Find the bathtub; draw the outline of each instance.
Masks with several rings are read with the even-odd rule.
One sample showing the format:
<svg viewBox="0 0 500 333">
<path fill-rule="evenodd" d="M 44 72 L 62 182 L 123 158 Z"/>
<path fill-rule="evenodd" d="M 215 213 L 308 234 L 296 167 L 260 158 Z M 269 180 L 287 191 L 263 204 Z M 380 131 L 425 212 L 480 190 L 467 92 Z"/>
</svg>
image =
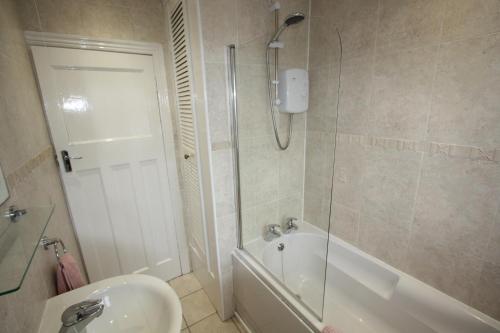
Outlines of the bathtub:
<svg viewBox="0 0 500 333">
<path fill-rule="evenodd" d="M 319 332 L 327 324 L 344 333 L 500 333 L 499 322 L 365 253 L 332 235 L 328 238 L 326 233 L 303 221 L 299 226 L 299 230 L 267 242 L 259 238 L 245 244 L 245 250 L 237 250 L 234 254 L 235 271 L 234 275 L 236 310 L 250 326 L 261 332 Z M 258 304 L 272 302 L 276 298 L 272 307 L 263 307 Z M 325 257 L 327 244 L 329 253 L 326 266 Z M 290 319 L 276 321 L 271 319 L 285 317 Z M 280 324 L 288 324 L 290 328 L 285 328 Z"/>
</svg>

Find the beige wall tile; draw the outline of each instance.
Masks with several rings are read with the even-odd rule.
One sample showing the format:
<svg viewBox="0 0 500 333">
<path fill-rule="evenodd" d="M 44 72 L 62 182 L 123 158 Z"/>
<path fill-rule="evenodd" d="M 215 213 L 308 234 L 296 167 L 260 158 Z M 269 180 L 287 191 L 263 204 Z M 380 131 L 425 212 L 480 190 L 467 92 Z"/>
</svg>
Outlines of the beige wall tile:
<svg viewBox="0 0 500 333">
<path fill-rule="evenodd" d="M 406 51 L 386 53 L 382 52 L 378 53 L 375 60 L 374 68 L 373 87 L 371 101 L 367 114 L 363 118 L 367 124 L 364 133 L 383 137 L 395 137 L 416 140 L 423 140 L 426 134 L 427 116 L 429 112 L 431 87 L 430 82 L 432 81 L 437 49 L 434 46 Z"/>
<path fill-rule="evenodd" d="M 212 63 L 206 64 L 207 88 L 207 105 L 211 138 L 212 142 L 229 141 L 231 133 L 229 126 L 229 114 L 226 87 L 226 69 L 224 64 Z"/>
<path fill-rule="evenodd" d="M 219 262 L 223 270 L 221 279 L 228 280 L 232 283 L 232 253 L 237 245 L 237 240 L 236 213 L 218 217 L 217 222 L 219 245 Z M 230 289 L 229 295 L 225 295 L 225 300 L 229 299 L 232 303 L 232 284 L 229 286 L 224 282 L 222 287 Z"/>
<path fill-rule="evenodd" d="M 268 24 L 270 19 L 270 14 L 267 2 L 262 0 L 237 0 L 237 15 L 238 19 L 236 23 L 237 25 L 238 44 L 244 44 L 252 41 L 260 37 L 265 37 L 266 40 L 270 38 L 271 30 L 271 26 Z M 261 44 L 259 48 L 264 49 L 265 44 Z"/>
<path fill-rule="evenodd" d="M 500 318 L 500 266 L 489 263 L 485 263 L 481 272 L 481 276 L 476 288 L 474 295 L 472 297 L 472 305 L 481 311 L 495 318 Z"/>
<path fill-rule="evenodd" d="M 495 148 L 500 146 L 500 112 L 498 112 L 500 83 L 500 35 L 492 35 L 451 43 L 443 44 L 440 53 L 440 57 L 434 90 L 432 110 L 429 127 L 429 139 L 438 142 L 445 142 L 489 148 Z"/>
<path fill-rule="evenodd" d="M 82 30 L 84 35 L 106 38 L 129 39 L 134 39 L 134 28 L 131 16 L 128 8 L 124 7 L 98 5 L 100 6 L 82 6 L 81 11 L 83 28 Z M 62 32 L 67 30 L 63 29 L 56 32 Z"/>
<path fill-rule="evenodd" d="M 302 209 L 303 205 L 301 192 L 296 194 L 292 193 L 291 192 L 289 197 L 280 199 L 278 205 L 278 223 L 282 225 L 286 222 L 289 218 L 294 217 L 301 220 L 302 214 Z"/>
<path fill-rule="evenodd" d="M 329 198 L 319 195 L 315 192 L 305 191 L 304 198 L 304 221 L 308 222 L 325 231 L 329 229 L 330 219 L 328 208 L 330 203 Z"/>
<path fill-rule="evenodd" d="M 380 219 L 371 215 L 368 211 L 361 213 L 359 225 L 359 248 L 364 251 L 380 259 L 396 268 L 403 269 L 405 265 L 406 256 L 410 234 L 410 224 L 408 221 L 393 219 L 395 218 Z"/>
<path fill-rule="evenodd" d="M 246 42 L 238 41 L 238 64 L 244 65 L 255 64 L 265 65 L 266 59 L 266 50 L 265 46 L 270 38 L 266 35 L 262 35 Z"/>
<path fill-rule="evenodd" d="M 259 65 L 242 65 L 238 67 L 238 82 L 237 86 L 238 100 L 238 116 L 240 137 L 254 137 L 268 135 L 272 135 L 271 118 L 268 103 L 265 66 Z"/>
<path fill-rule="evenodd" d="M 302 196 L 304 177 L 304 143 L 305 131 L 295 129 L 293 134 L 289 148 L 285 151 L 279 152 L 278 169 L 279 176 L 278 193 L 278 198 L 284 198 L 295 195 Z M 283 133 L 281 137 L 286 136 Z"/>
<path fill-rule="evenodd" d="M 255 214 L 256 218 L 255 222 L 256 226 L 257 236 L 263 235 L 264 229 L 265 226 L 271 224 L 279 223 L 278 215 L 279 211 L 278 206 L 278 201 L 273 202 L 265 203 L 258 204 L 260 205 L 255 206 Z"/>
<path fill-rule="evenodd" d="M 314 131 L 333 132 L 335 129 L 335 125 L 337 117 L 337 102 L 338 80 L 339 67 L 337 62 L 334 64 L 315 68 L 309 71 L 310 86 L 309 107 L 307 114 L 307 131 Z"/>
<path fill-rule="evenodd" d="M 392 219 L 406 223 L 411 220 L 415 194 L 417 189 L 417 184 L 419 172 L 419 164 L 421 157 L 420 153 L 409 152 L 389 151 L 382 148 L 375 147 L 364 156 L 360 156 L 363 165 L 363 171 L 360 177 L 361 181 L 362 194 L 361 211 L 363 215 L 368 215 L 381 220 L 385 220 Z"/>
<path fill-rule="evenodd" d="M 321 158 L 325 155 L 319 134 L 312 131 L 328 131 L 327 118 L 319 111 L 328 110 L 327 93 L 324 88 L 333 79 L 325 74 L 325 67 L 334 65 L 338 57 L 334 44 L 333 25 L 326 18 L 333 18 L 341 30 L 344 44 L 335 167 L 333 218 L 331 222 L 334 233 L 352 242 L 358 237 L 359 247 L 450 295 L 498 318 L 498 297 L 492 292 L 499 275 L 494 266 L 498 264 L 498 197 L 499 169 L 494 152 L 499 146 L 498 112 L 494 111 L 498 103 L 498 62 L 500 53 L 496 34 L 499 30 L 497 1 L 410 0 L 406 1 L 380 0 L 378 10 L 373 10 L 377 5 L 367 0 L 328 2 L 312 1 L 311 43 L 310 55 L 311 107 L 308 117 L 305 178 L 304 219 L 309 222 L 314 220 L 326 230 L 329 220 L 323 205 L 326 183 L 321 176 Z M 355 230 L 359 223 L 359 237 Z"/>
<path fill-rule="evenodd" d="M 256 215 L 256 208 L 257 207 L 253 206 L 248 208 L 242 208 L 242 218 L 241 216 L 242 224 L 242 237 L 244 243 L 250 241 L 254 239 L 260 235 L 262 231 L 258 228 L 257 224 Z"/>
<path fill-rule="evenodd" d="M 304 220 L 327 231 L 330 220 L 330 204 L 333 170 L 333 158 L 335 138 L 334 133 L 310 131 L 308 130 L 307 134 L 305 162 L 304 202 Z"/>
<path fill-rule="evenodd" d="M 335 151 L 335 175 L 333 185 L 333 195 L 334 201 L 354 210 L 360 210 L 361 207 L 363 175 L 365 172 L 365 160 L 364 156 L 367 152 L 364 148 L 358 145 L 352 145 L 338 140 Z"/>
<path fill-rule="evenodd" d="M 484 258 L 491 229 L 493 226 L 500 203 L 498 199 L 500 195 L 500 167 L 495 163 L 480 161 L 467 161 L 454 159 L 441 156 L 425 156 L 420 185 L 416 203 L 415 221 L 412 232 L 414 237 L 426 238 L 430 242 L 437 243 L 455 253 L 467 253 L 478 258 Z"/>
<path fill-rule="evenodd" d="M 406 271 L 420 280 L 434 287 L 463 302 L 470 304 L 470 298 L 474 289 L 478 284 L 479 275 L 481 271 L 482 262 L 476 258 L 463 253 L 456 253 L 449 248 L 440 244 L 431 242 L 424 238 L 419 238 L 412 236 L 411 242 L 408 254 Z"/>
<path fill-rule="evenodd" d="M 405 1 L 395 0 L 381 0 L 379 29 L 377 39 L 377 48 L 387 48 L 394 50 L 424 46 L 431 44 L 436 44 L 440 41 L 441 29 L 444 7 L 444 0 L 409 0 Z"/>
<path fill-rule="evenodd" d="M 493 227 L 491 231 L 485 256 L 485 260 L 494 264 L 500 265 L 500 213 L 497 213 L 497 217 Z"/>
<path fill-rule="evenodd" d="M 339 132 L 361 134 L 365 134 L 364 130 L 368 123 L 368 119 L 364 116 L 369 113 L 370 98 L 373 88 L 372 82 L 373 64 L 373 55 L 369 54 L 363 56 L 345 59 L 342 64 L 342 73 L 340 87 L 340 92 L 338 128 Z"/>
<path fill-rule="evenodd" d="M 70 34 L 83 34 L 92 28 L 88 25 L 96 24 L 96 21 L 90 22 L 82 19 L 82 7 L 86 8 L 77 0 L 36 0 L 41 22 L 42 30 L 45 31 Z M 101 22 L 98 24 L 107 24 L 105 23 Z"/>
<path fill-rule="evenodd" d="M 201 0 L 200 5 L 201 19 L 203 27 L 203 43 L 205 59 L 206 62 L 218 62 L 223 63 L 225 58 L 225 46 L 236 42 L 236 7 L 237 1 L 231 0 Z"/>
<path fill-rule="evenodd" d="M 331 233 L 340 238 L 350 243 L 355 245 L 358 243 L 359 235 L 359 212 L 348 208 L 342 205 L 332 202 L 332 218 L 330 222 L 331 226 Z"/>
<path fill-rule="evenodd" d="M 311 20 L 310 27 L 309 63 L 308 64 L 310 69 L 317 67 L 325 66 L 327 64 L 335 62 L 340 59 L 340 48 L 338 36 L 332 31 L 331 17 L 315 17 Z"/>
<path fill-rule="evenodd" d="M 218 167 L 213 171 L 214 181 L 217 185 L 215 189 L 216 201 L 216 216 L 221 217 L 235 213 L 234 189 L 233 164 L 232 151 L 229 149 L 225 149 L 212 152 L 212 162 Z"/>
<path fill-rule="evenodd" d="M 495 0 L 446 0 L 447 4 L 445 14 L 443 26 L 443 40 L 448 41 L 492 33 L 500 32 L 500 3 Z"/>
<path fill-rule="evenodd" d="M 420 153 L 387 150 L 383 148 L 373 147 L 367 147 L 360 144 L 338 141 L 335 159 L 334 199 L 335 205 L 351 212 L 350 220 L 344 223 L 351 225 L 351 235 L 346 236 L 351 241 L 356 234 L 352 235 L 356 224 L 356 214 L 359 218 L 359 244 L 362 249 L 398 267 L 403 267 L 408 241 L 419 172 Z M 335 232 L 336 219 L 332 221 Z M 335 217 L 346 220 L 346 216 L 343 217 Z"/>
<path fill-rule="evenodd" d="M 165 43 L 165 34 L 164 19 L 162 11 L 154 7 L 149 8 L 141 9 L 129 9 L 130 18 L 132 23 L 134 35 L 134 40 L 153 42 L 161 43 Z"/>
<path fill-rule="evenodd" d="M 338 28 L 342 36 L 343 52 L 344 57 L 349 58 L 355 56 L 370 54 L 374 51 L 378 23 L 379 0 L 342 0 L 336 1 L 330 6 L 333 8 L 332 16 L 325 17 L 332 22 L 332 28 L 330 32 L 336 40 L 336 33 L 333 27 Z"/>
<path fill-rule="evenodd" d="M 16 0 L 17 12 L 24 31 L 25 30 L 32 31 L 40 31 L 41 29 L 40 22 L 35 0 Z"/>
</svg>

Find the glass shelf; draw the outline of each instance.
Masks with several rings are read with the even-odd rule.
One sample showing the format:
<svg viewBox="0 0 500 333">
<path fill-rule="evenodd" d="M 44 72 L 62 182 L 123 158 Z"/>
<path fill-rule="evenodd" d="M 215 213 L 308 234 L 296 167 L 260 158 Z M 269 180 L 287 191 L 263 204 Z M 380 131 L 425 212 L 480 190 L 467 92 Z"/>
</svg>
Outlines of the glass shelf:
<svg viewBox="0 0 500 333">
<path fill-rule="evenodd" d="M 11 222 L 9 218 L 3 216 L 4 212 L 1 212 L 0 221 L 0 296 L 19 290 L 27 273 L 29 267 L 36 251 L 39 247 L 40 240 L 43 235 L 54 209 L 54 205 L 48 206 L 26 208 L 26 214 L 17 218 L 15 222 Z"/>
</svg>

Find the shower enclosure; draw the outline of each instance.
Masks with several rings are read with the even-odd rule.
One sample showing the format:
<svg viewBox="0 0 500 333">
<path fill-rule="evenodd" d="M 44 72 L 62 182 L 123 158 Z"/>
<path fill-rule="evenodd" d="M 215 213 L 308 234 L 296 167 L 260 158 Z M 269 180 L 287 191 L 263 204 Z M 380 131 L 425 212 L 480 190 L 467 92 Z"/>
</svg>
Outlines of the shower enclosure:
<svg viewBox="0 0 500 333">
<path fill-rule="evenodd" d="M 381 1 L 290 1 L 270 4 L 272 8 L 248 13 L 248 19 L 239 26 L 238 42 L 228 50 L 230 92 L 233 114 L 233 135 L 239 218 L 239 250 L 236 254 L 235 292 L 237 312 L 251 312 L 239 298 L 253 296 L 241 292 L 248 278 L 241 275 L 239 260 L 305 323 L 309 331 L 318 331 L 327 325 L 344 332 L 500 332 L 500 304 L 496 296 L 499 269 L 490 254 L 499 250 L 495 236 L 490 234 L 500 210 L 500 169 L 496 150 L 500 142 L 499 131 L 487 119 L 499 121 L 497 109 L 484 104 L 477 108 L 469 99 L 498 99 L 494 93 L 480 89 L 482 79 L 498 88 L 498 75 L 485 68 L 499 68 L 500 47 L 487 33 L 478 41 L 464 42 L 431 27 L 452 24 L 442 17 L 427 18 L 437 5 L 431 4 L 424 8 Z M 281 72 L 292 69 L 306 70 L 309 78 L 307 112 L 293 114 L 281 112 L 279 89 Z M 475 122 L 466 128 L 462 121 L 470 116 Z M 429 34 L 417 36 L 413 31 L 425 31 Z"/>
<path fill-rule="evenodd" d="M 333 56 L 339 54 L 339 41 L 336 34 L 330 45 L 335 51 L 327 61 L 318 66 L 309 64 L 309 2 L 284 2 L 275 6 L 269 14 L 272 20 L 258 40 L 243 41 L 234 47 L 235 63 L 236 80 L 233 95 L 237 97 L 237 118 L 233 127 L 238 130 L 235 140 L 238 146 L 239 189 L 241 246 L 259 261 L 272 275 L 274 279 L 280 283 L 317 318 L 322 318 L 325 279 L 333 169 L 335 126 L 337 107 L 336 99 L 340 59 Z M 278 95 L 280 73 L 290 69 L 307 71 L 310 81 L 307 111 L 302 113 L 286 113 L 279 110 L 286 97 Z M 328 87 L 322 87 L 318 80 L 324 73 L 323 81 L 332 80 Z M 306 246 L 308 251 L 301 251 L 302 246 Z"/>
</svg>

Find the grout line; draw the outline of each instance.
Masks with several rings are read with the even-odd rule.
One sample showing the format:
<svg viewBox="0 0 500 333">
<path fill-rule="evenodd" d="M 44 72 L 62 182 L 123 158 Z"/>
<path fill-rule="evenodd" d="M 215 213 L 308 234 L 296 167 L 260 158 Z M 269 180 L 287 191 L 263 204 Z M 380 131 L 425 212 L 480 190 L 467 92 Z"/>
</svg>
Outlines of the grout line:
<svg viewBox="0 0 500 333">
<path fill-rule="evenodd" d="M 411 243 L 413 235 L 413 231 L 416 215 L 418 196 L 419 196 L 421 180 L 423 171 L 423 166 L 425 155 L 424 153 L 421 153 L 418 170 L 418 173 L 416 182 L 416 186 L 413 198 L 413 206 L 411 210 L 410 217 L 410 221 L 408 233 L 408 237 L 404 255 L 403 260 L 403 265 L 405 271 L 409 270 L 408 263 L 408 258 L 409 256 Z"/>
<path fill-rule="evenodd" d="M 213 312 L 199 320 L 191 324 L 188 324 L 186 321 L 187 327 L 187 328 L 191 327 L 205 320 L 211 316 L 215 314 L 216 316 L 217 314 L 214 307 L 214 312 Z M 219 319 L 220 321 L 220 318 Z"/>
<path fill-rule="evenodd" d="M 178 298 L 181 300 L 201 290 L 203 290 L 203 288 L 199 288 L 201 289 L 198 289 L 187 294 L 181 297 Z"/>
</svg>

